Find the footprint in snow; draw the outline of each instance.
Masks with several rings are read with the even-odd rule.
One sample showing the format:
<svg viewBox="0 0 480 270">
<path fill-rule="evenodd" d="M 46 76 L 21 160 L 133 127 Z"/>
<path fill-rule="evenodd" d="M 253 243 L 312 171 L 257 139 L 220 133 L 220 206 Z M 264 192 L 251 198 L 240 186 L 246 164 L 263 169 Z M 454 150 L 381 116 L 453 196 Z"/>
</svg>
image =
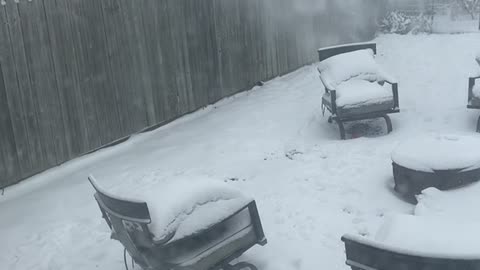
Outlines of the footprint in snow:
<svg viewBox="0 0 480 270">
<path fill-rule="evenodd" d="M 294 160 L 295 158 L 295 156 L 303 154 L 303 152 L 301 152 L 295 149 L 294 149 L 292 150 L 291 150 L 285 153 L 285 157 L 286 157 L 291 160 Z"/>
<path fill-rule="evenodd" d="M 347 206 L 343 207 L 342 211 L 345 213 L 349 214 L 353 214 L 354 210 L 352 206 Z"/>
<path fill-rule="evenodd" d="M 359 228 L 358 227 L 357 232 L 358 234 L 365 237 L 365 236 L 369 236 L 370 234 L 370 233 L 367 227 L 363 226 Z"/>
<path fill-rule="evenodd" d="M 363 218 L 359 218 L 357 217 L 353 219 L 352 222 L 353 224 L 357 224 L 364 223 L 365 221 Z"/>
</svg>

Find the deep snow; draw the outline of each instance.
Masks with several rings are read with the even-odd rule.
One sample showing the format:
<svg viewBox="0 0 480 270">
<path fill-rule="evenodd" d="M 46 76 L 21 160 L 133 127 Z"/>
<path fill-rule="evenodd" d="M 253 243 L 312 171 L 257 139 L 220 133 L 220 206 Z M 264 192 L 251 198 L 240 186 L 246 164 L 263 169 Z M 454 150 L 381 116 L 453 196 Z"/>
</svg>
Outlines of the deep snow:
<svg viewBox="0 0 480 270">
<path fill-rule="evenodd" d="M 0 268 L 5 269 L 99 269 L 110 270 L 123 268 L 122 246 L 117 242 L 109 239 L 109 231 L 101 216 L 93 197 L 93 191 L 86 178 L 93 173 L 105 188 L 115 187 L 126 181 L 152 181 L 174 177 L 191 178 L 192 182 L 198 177 L 223 181 L 256 199 L 269 243 L 264 247 L 254 247 L 241 258 L 251 261 L 264 270 L 319 269 L 347 269 L 341 235 L 345 233 L 365 235 L 372 239 L 385 215 L 391 213 L 413 213 L 414 207 L 398 198 L 392 191 L 393 181 L 390 155 L 392 151 L 402 140 L 427 132 L 474 132 L 478 112 L 466 110 L 468 76 L 479 71 L 475 60 L 480 40 L 480 34 L 462 34 L 458 35 L 426 35 L 410 36 L 388 35 L 377 37 L 378 47 L 377 61 L 399 80 L 401 114 L 392 115 L 394 132 L 386 136 L 383 120 L 368 121 L 347 125 L 349 134 L 359 138 L 340 142 L 337 126 L 326 123 L 327 116 L 322 116 L 321 105 L 322 87 L 315 66 L 308 66 L 283 77 L 267 82 L 264 86 L 222 101 L 152 132 L 136 136 L 123 144 L 74 160 L 6 190 L 0 198 Z"/>
</svg>

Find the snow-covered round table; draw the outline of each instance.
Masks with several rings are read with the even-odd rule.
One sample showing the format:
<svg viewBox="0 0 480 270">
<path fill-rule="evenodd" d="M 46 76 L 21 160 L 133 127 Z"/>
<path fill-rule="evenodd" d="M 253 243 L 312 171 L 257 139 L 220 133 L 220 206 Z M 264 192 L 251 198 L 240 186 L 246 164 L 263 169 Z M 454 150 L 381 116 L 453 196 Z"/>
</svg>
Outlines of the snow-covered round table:
<svg viewBox="0 0 480 270">
<path fill-rule="evenodd" d="M 440 190 L 445 190 L 459 187 L 480 180 L 480 136 L 477 134 L 452 134 L 446 135 L 430 134 L 410 139 L 400 144 L 392 153 L 393 170 L 395 185 L 395 190 L 407 199 L 416 203 L 415 195 L 420 194 L 425 188 L 434 187 Z"/>
</svg>

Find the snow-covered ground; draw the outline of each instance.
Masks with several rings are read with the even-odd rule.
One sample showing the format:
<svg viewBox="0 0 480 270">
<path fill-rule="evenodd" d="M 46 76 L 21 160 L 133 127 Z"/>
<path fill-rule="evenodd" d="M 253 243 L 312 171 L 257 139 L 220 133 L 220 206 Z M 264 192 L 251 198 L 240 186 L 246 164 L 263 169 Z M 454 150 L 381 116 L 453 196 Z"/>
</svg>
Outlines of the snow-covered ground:
<svg viewBox="0 0 480 270">
<path fill-rule="evenodd" d="M 242 259 L 251 261 L 264 270 L 317 269 L 347 269 L 341 235 L 347 233 L 374 236 L 385 215 L 391 213 L 413 214 L 414 207 L 398 198 L 392 191 L 393 182 L 390 153 L 403 140 L 425 132 L 474 132 L 478 112 L 466 110 L 468 76 L 480 70 L 474 60 L 480 43 L 480 34 L 461 34 L 457 35 L 426 35 L 410 36 L 388 35 L 378 37 L 378 62 L 399 80 L 401 114 L 392 115 L 394 132 L 386 136 L 383 119 L 347 125 L 349 134 L 359 138 L 340 141 L 337 127 L 327 122 L 321 111 L 320 104 L 323 90 L 314 66 L 308 66 L 283 77 L 270 81 L 263 86 L 222 101 L 152 132 L 135 136 L 126 143 L 74 160 L 6 190 L 0 197 L 0 268 L 12 270 L 102 269 L 110 270 L 123 268 L 122 246 L 117 242 L 109 239 L 109 231 L 101 217 L 93 196 L 93 190 L 86 178 L 92 173 L 105 188 L 121 185 L 127 181 L 150 185 L 167 178 L 191 178 L 192 182 L 198 177 L 224 181 L 256 199 L 269 243 L 264 247 L 253 247 Z"/>
</svg>

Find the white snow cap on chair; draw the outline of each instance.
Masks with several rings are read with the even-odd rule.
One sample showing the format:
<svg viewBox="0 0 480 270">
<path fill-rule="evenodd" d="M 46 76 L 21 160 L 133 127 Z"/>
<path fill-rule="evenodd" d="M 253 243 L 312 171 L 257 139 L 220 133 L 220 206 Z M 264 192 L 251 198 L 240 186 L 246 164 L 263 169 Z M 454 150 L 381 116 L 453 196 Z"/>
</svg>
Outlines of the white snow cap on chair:
<svg viewBox="0 0 480 270">
<path fill-rule="evenodd" d="M 388 81 L 393 83 L 397 81 L 391 76 L 384 72 L 376 62 L 374 57 L 374 53 L 372 49 L 361 49 L 363 50 L 358 50 L 333 56 L 321 62 L 318 67 L 322 75 L 322 80 L 327 87 L 333 90 L 341 83 L 351 79 L 358 79 L 370 81 Z"/>
<path fill-rule="evenodd" d="M 191 177 L 182 176 L 184 177 L 174 177 L 170 179 L 163 179 L 159 181 L 152 179 L 137 181 L 133 184 L 129 180 L 129 185 L 123 184 L 114 188 L 114 192 L 125 198 L 129 198 L 146 202 L 148 206 L 152 222 L 148 226 L 150 230 L 154 235 L 154 240 L 161 240 L 167 238 L 170 234 L 174 233 L 172 241 L 197 233 L 223 220 L 242 208 L 254 199 L 245 196 L 239 191 L 231 187 L 225 183 L 205 178 Z"/>
</svg>

